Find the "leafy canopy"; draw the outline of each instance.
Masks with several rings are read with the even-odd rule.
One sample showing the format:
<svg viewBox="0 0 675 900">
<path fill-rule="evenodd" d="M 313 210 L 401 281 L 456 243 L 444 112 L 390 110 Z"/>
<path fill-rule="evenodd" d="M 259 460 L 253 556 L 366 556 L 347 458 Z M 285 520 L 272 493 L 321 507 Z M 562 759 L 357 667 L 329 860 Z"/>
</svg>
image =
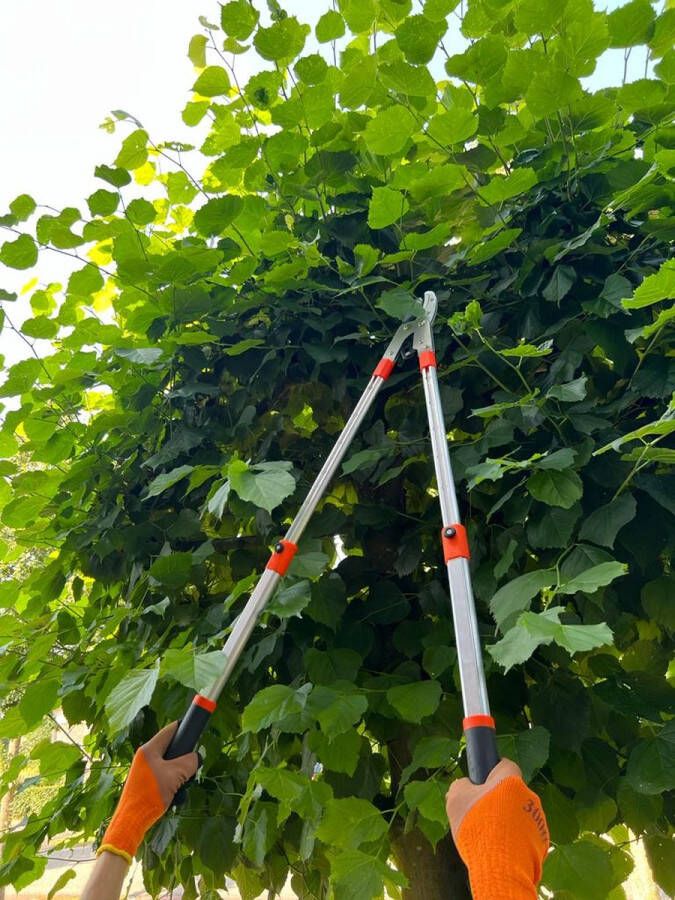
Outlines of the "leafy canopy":
<svg viewBox="0 0 675 900">
<path fill-rule="evenodd" d="M 58 782 L 58 794 L 4 842 L 0 882 L 25 887 L 42 869 L 42 841 L 71 831 L 75 842 L 100 834 L 134 746 L 183 711 L 187 692 L 213 677 L 220 647 L 276 540 L 282 534 L 362 390 L 383 343 L 426 288 L 439 294 L 437 340 L 442 399 L 463 514 L 471 536 L 473 573 L 489 686 L 503 752 L 517 758 L 548 809 L 554 846 L 543 883 L 558 895 L 617 897 L 630 867 L 628 828 L 645 837 L 655 877 L 671 891 L 672 689 L 667 679 L 672 644 L 673 406 L 673 181 L 672 73 L 673 11 L 635 0 L 606 15 L 586 0 L 471 0 L 460 17 L 453 0 L 342 0 L 311 29 L 270 1 L 270 16 L 249 0 L 232 0 L 188 44 L 197 75 L 182 120 L 196 129 L 198 147 L 161 142 L 121 111 L 110 122 L 123 136 L 113 162 L 95 168 L 101 184 L 82 208 L 48 209 L 22 193 L 2 218 L 1 263 L 21 271 L 52 251 L 74 260 L 68 283 L 34 286 L 23 337 L 52 341 L 50 350 L 9 367 L 0 394 L 8 402 L 0 432 L 2 521 L 22 548 L 44 548 L 45 563 L 2 584 L 1 738 L 24 734 L 55 708 L 90 730 L 82 754 L 62 742 L 39 745 L 40 778 Z M 424 407 L 414 366 L 399 367 L 311 523 L 283 588 L 265 613 L 204 737 L 205 765 L 185 810 L 163 821 L 142 852 L 148 890 L 183 884 L 186 898 L 214 896 L 227 872 L 247 898 L 280 890 L 289 873 L 300 897 L 381 897 L 383 889 L 425 899 L 405 861 L 407 840 L 427 854 L 428 872 L 453 854 L 442 804 L 448 778 L 462 772 L 458 680 Z M 606 48 L 624 48 L 648 60 L 646 77 L 592 93 L 583 85 Z M 256 54 L 259 71 L 244 82 L 238 57 Z M 13 293 L 1 291 L 2 322 L 11 329 Z M 466 897 L 461 877 L 445 890 Z"/>
</svg>

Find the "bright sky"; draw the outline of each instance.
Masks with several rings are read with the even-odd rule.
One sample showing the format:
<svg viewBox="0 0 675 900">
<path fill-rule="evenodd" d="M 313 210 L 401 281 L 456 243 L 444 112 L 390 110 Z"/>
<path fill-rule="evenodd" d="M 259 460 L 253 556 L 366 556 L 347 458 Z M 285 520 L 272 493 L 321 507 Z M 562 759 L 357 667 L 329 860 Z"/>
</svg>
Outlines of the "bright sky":
<svg viewBox="0 0 675 900">
<path fill-rule="evenodd" d="M 107 6 L 87 0 L 0 0 L 0 183 L 0 214 L 6 213 L 9 202 L 21 193 L 29 193 L 38 203 L 58 207 L 75 205 L 85 209 L 84 198 L 101 186 L 93 176 L 94 165 L 114 159 L 125 130 L 111 136 L 98 127 L 112 109 L 123 109 L 137 117 L 155 140 L 195 140 L 195 133 L 181 122 L 180 113 L 196 76 L 186 53 L 190 36 L 200 31 L 199 15 L 219 21 L 219 4 L 213 0 L 116 0 Z M 57 254 L 41 254 L 37 269 L 23 273 L 0 267 L 0 288 L 17 291 L 39 271 L 41 282 L 62 279 L 69 269 Z M 621 81 L 623 51 L 608 51 L 588 85 L 593 89 Z M 286 0 L 283 7 L 312 25 L 329 4 L 316 0 Z M 27 355 L 28 347 L 6 328 L 0 335 L 0 349 L 7 365 Z M 25 301 L 6 306 L 18 326 L 30 312 Z M 629 80 L 643 76 L 644 56 L 631 61 Z M 241 56 L 236 63 L 244 83 L 252 72 L 251 62 Z M 620 0 L 607 0 L 608 9 L 621 5 Z"/>
</svg>

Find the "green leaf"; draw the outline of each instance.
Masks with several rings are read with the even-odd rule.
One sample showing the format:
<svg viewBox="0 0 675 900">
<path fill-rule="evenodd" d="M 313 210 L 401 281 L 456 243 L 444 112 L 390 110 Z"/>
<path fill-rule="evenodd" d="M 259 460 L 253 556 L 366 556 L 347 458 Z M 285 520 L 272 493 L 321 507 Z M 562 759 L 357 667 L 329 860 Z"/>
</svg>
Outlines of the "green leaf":
<svg viewBox="0 0 675 900">
<path fill-rule="evenodd" d="M 57 705 L 57 699 L 59 691 L 59 682 L 54 679 L 41 679 L 28 685 L 19 703 L 18 708 L 29 732 Z"/>
<path fill-rule="evenodd" d="M 607 24 L 611 41 L 609 46 L 614 47 L 625 48 L 647 43 L 651 37 L 654 27 L 655 14 L 651 4 L 648 0 L 630 0 L 632 1 L 610 12 L 607 18 Z"/>
<path fill-rule="evenodd" d="M 239 216 L 243 209 L 243 201 L 241 197 L 234 195 L 230 195 L 210 200 L 196 211 L 194 218 L 194 224 L 199 233 L 207 237 L 222 234 L 229 225 Z"/>
<path fill-rule="evenodd" d="M 672 299 L 675 294 L 675 260 L 667 260 L 661 267 L 658 272 L 645 278 L 635 291 L 632 298 L 623 300 L 623 307 L 630 309 L 639 309 L 653 304 L 662 300 Z"/>
<path fill-rule="evenodd" d="M 149 570 L 151 576 L 158 582 L 170 590 L 178 590 L 186 585 L 189 581 L 193 562 L 192 554 L 188 552 L 173 552 L 169 555 L 161 556 L 152 564 Z"/>
<path fill-rule="evenodd" d="M 495 661 L 504 667 L 507 672 L 514 666 L 521 664 L 529 659 L 541 643 L 549 644 L 552 640 L 552 635 L 547 634 L 545 641 L 538 632 L 533 634 L 523 627 L 519 619 L 516 625 L 506 632 L 502 639 L 493 645 L 488 647 L 488 651 Z"/>
<path fill-rule="evenodd" d="M 293 616 L 299 616 L 302 611 L 311 601 L 311 593 L 309 580 L 302 580 L 292 584 L 288 585 L 276 593 L 266 607 L 268 613 L 278 616 L 283 619 Z"/>
<path fill-rule="evenodd" d="M 675 50 L 671 49 L 663 58 L 659 63 L 655 65 L 654 70 L 655 74 L 663 81 L 671 85 L 675 83 Z"/>
<path fill-rule="evenodd" d="M 556 592 L 564 594 L 572 594 L 578 591 L 586 593 L 594 593 L 600 587 L 610 583 L 616 578 L 627 574 L 628 568 L 625 564 L 617 562 L 605 562 L 590 568 L 578 574 L 568 581 L 557 587 Z"/>
<path fill-rule="evenodd" d="M 424 64 L 430 62 L 446 29 L 445 23 L 434 22 L 423 15 L 414 15 L 406 17 L 403 23 L 396 30 L 396 40 L 409 63 L 418 64 Z"/>
<path fill-rule="evenodd" d="M 12 214 L 18 221 L 25 221 L 33 214 L 36 208 L 36 204 L 33 198 L 27 194 L 22 194 L 17 197 L 10 203 L 9 207 Z"/>
<path fill-rule="evenodd" d="M 242 715 L 242 732 L 257 732 L 271 725 L 280 723 L 283 719 L 300 713 L 304 709 L 305 695 L 286 685 L 277 684 L 260 690 L 246 707 Z"/>
<path fill-rule="evenodd" d="M 221 6 L 221 25 L 224 32 L 238 41 L 243 41 L 247 39 L 259 21 L 259 14 L 253 5 L 245 0 L 233 0 Z"/>
<path fill-rule="evenodd" d="M 154 221 L 157 215 L 157 211 L 152 203 L 142 198 L 137 198 L 129 203 L 126 210 L 127 215 L 131 222 L 137 225 L 142 226 L 146 225 Z"/>
<path fill-rule="evenodd" d="M 219 519 L 223 517 L 229 497 L 231 485 L 228 479 L 216 489 L 209 498 L 207 505 L 207 511 Z"/>
<path fill-rule="evenodd" d="M 432 21 L 445 22 L 446 18 L 459 4 L 459 0 L 424 0 L 423 11 L 424 16 Z"/>
<path fill-rule="evenodd" d="M 500 253 L 512 244 L 523 231 L 519 228 L 509 228 L 502 231 L 494 237 L 477 245 L 468 255 L 468 260 L 471 265 L 475 266 L 487 261 Z"/>
<path fill-rule="evenodd" d="M 161 662 L 160 673 L 161 677 L 170 676 L 182 684 L 199 692 L 205 691 L 222 673 L 225 662 L 225 657 L 221 651 L 209 651 L 198 654 L 190 647 L 181 649 L 169 649 L 165 652 Z"/>
<path fill-rule="evenodd" d="M 56 336 L 59 330 L 58 323 L 41 315 L 40 317 L 25 320 L 21 328 L 21 332 L 29 337 L 40 339 L 50 339 Z"/>
<path fill-rule="evenodd" d="M 548 399 L 556 399 L 562 402 L 578 402 L 584 399 L 586 395 L 586 387 L 588 379 L 585 375 L 580 377 L 570 382 L 563 384 L 555 385 L 549 389 L 546 395 Z"/>
<path fill-rule="evenodd" d="M 73 868 L 69 868 L 60 874 L 47 894 L 47 900 L 51 900 L 58 892 L 62 890 L 68 882 L 77 877 L 77 871 Z"/>
<path fill-rule="evenodd" d="M 259 28 L 254 39 L 254 45 L 260 56 L 264 59 L 276 62 L 283 60 L 292 60 L 301 53 L 310 30 L 309 26 L 299 23 L 295 17 L 289 16 L 273 23 L 269 28 Z"/>
<path fill-rule="evenodd" d="M 617 535 L 622 528 L 635 517 L 637 506 L 635 499 L 630 493 L 625 493 L 609 503 L 593 511 L 585 520 L 579 532 L 579 538 L 612 548 Z"/>
<path fill-rule="evenodd" d="M 211 105 L 207 99 L 202 101 L 191 101 L 185 104 L 182 114 L 182 118 L 186 125 L 193 127 L 200 123 L 208 111 Z"/>
<path fill-rule="evenodd" d="M 295 70 L 298 78 L 306 84 L 311 85 L 315 85 L 321 83 L 326 77 L 328 70 L 328 65 L 322 56 L 318 54 L 311 54 L 298 60 L 295 66 Z"/>
<path fill-rule="evenodd" d="M 180 481 L 193 471 L 194 467 L 189 465 L 184 465 L 173 469 L 167 473 L 157 476 L 149 485 L 144 499 L 148 499 L 162 493 Z"/>
<path fill-rule="evenodd" d="M 103 189 L 99 189 L 87 198 L 87 204 L 92 216 L 108 216 L 113 214 L 119 205 L 120 198 L 118 193 L 109 191 Z"/>
<path fill-rule="evenodd" d="M 666 836 L 657 832 L 644 836 L 644 843 L 651 872 L 654 879 L 662 889 L 667 897 L 672 897 L 675 892 L 675 866 L 673 862 L 675 858 L 675 835 Z"/>
<path fill-rule="evenodd" d="M 411 763 L 402 771 L 400 784 L 404 784 L 419 768 L 432 769 L 449 767 L 457 758 L 459 751 L 459 743 L 451 738 L 437 736 L 433 737 L 422 737 L 415 746 Z"/>
<path fill-rule="evenodd" d="M 392 317 L 402 321 L 412 317 L 418 316 L 424 311 L 421 304 L 411 291 L 401 288 L 394 288 L 381 294 L 375 305 Z"/>
<path fill-rule="evenodd" d="M 342 468 L 343 474 L 350 474 L 363 468 L 371 467 L 380 462 L 383 458 L 391 453 L 391 447 L 381 447 L 360 451 L 352 455 L 348 460 L 343 463 Z"/>
<path fill-rule="evenodd" d="M 502 625 L 516 613 L 522 611 L 528 607 L 530 602 L 542 589 L 547 588 L 556 583 L 556 573 L 554 569 L 544 569 L 527 573 L 517 577 L 500 588 L 493 596 L 490 602 L 490 608 L 498 627 L 502 628 Z"/>
<path fill-rule="evenodd" d="M 392 156 L 400 152 L 417 129 L 417 123 L 407 107 L 400 105 L 393 105 L 377 112 L 375 117 L 369 120 L 364 132 L 364 140 L 368 149 L 375 154 L 385 156 Z"/>
<path fill-rule="evenodd" d="M 324 43 L 338 39 L 344 35 L 345 31 L 345 25 L 344 20 L 338 12 L 330 10 L 320 17 L 316 25 L 316 36 L 319 43 Z"/>
<path fill-rule="evenodd" d="M 143 366 L 149 366 L 154 364 L 162 357 L 164 352 L 161 348 L 151 347 L 144 348 L 138 347 L 131 349 L 115 348 L 115 354 L 129 361 L 129 362 Z"/>
<path fill-rule="evenodd" d="M 552 548 L 565 547 L 569 544 L 575 525 L 581 514 L 581 509 L 579 505 L 574 505 L 566 510 L 558 507 L 546 508 L 538 518 L 528 517 L 527 536 L 532 548 Z"/>
<path fill-rule="evenodd" d="M 352 684 L 345 682 L 337 682 L 332 686 L 316 685 L 308 700 L 308 709 L 318 722 L 323 733 L 330 738 L 343 733 L 359 722 L 368 706 L 367 698 L 362 694 L 355 691 Z"/>
<path fill-rule="evenodd" d="M 261 785 L 270 795 L 281 802 L 279 813 L 279 820 L 285 820 L 293 811 L 298 811 L 298 807 L 302 800 L 303 795 L 307 793 L 308 780 L 300 774 L 281 768 L 256 768 L 253 774 L 257 784 Z"/>
<path fill-rule="evenodd" d="M 120 168 L 128 170 L 134 170 L 139 168 L 145 164 L 148 158 L 148 133 L 142 129 L 138 129 L 130 134 L 122 143 L 122 147 L 115 160 L 115 165 Z"/>
<path fill-rule="evenodd" d="M 544 298 L 550 302 L 559 303 L 570 291 L 576 280 L 576 271 L 570 266 L 564 265 L 560 265 L 555 268 L 550 280 L 543 291 Z"/>
<path fill-rule="evenodd" d="M 197 34 L 190 39 L 188 50 L 188 57 L 192 63 L 197 68 L 204 68 L 206 65 L 206 53 L 207 39 L 205 35 Z"/>
<path fill-rule="evenodd" d="M 664 10 L 658 17 L 655 24 L 654 32 L 649 42 L 649 44 L 655 56 L 662 56 L 670 50 L 675 42 L 675 15 L 671 7 Z"/>
<path fill-rule="evenodd" d="M 359 34 L 369 31 L 377 16 L 378 10 L 375 0 L 339 0 L 339 8 L 350 30 L 355 34 Z"/>
<path fill-rule="evenodd" d="M 672 601 L 672 597 L 675 596 L 675 579 L 671 576 L 664 575 L 645 584 L 641 593 L 641 601 L 643 608 L 650 619 L 670 630 L 675 632 L 675 605 Z"/>
<path fill-rule="evenodd" d="M 528 109 L 535 118 L 541 118 L 553 115 L 559 110 L 576 100 L 581 94 L 581 87 L 578 80 L 567 72 L 551 65 L 539 72 L 535 73 L 525 94 Z"/>
<path fill-rule="evenodd" d="M 34 747 L 30 753 L 31 759 L 38 761 L 41 776 L 48 779 L 60 778 L 76 763 L 83 760 L 81 750 L 72 744 L 61 741 L 43 740 Z"/>
<path fill-rule="evenodd" d="M 22 270 L 30 268 L 37 262 L 38 256 L 38 252 L 34 239 L 28 235 L 23 234 L 13 241 L 5 241 L 0 249 L 0 262 L 11 268 Z"/>
<path fill-rule="evenodd" d="M 561 471 L 540 469 L 532 474 L 527 481 L 527 489 L 534 498 L 551 506 L 556 506 L 568 509 L 582 496 L 583 486 L 580 478 L 573 470 L 569 469 Z"/>
<path fill-rule="evenodd" d="M 193 86 L 193 91 L 205 97 L 211 97 L 228 94 L 230 88 L 230 81 L 227 73 L 224 68 L 217 66 L 207 66 L 200 74 Z"/>
<path fill-rule="evenodd" d="M 555 0 L 522 0 L 515 12 L 515 22 L 519 30 L 528 35 L 535 35 L 541 33 L 549 34 L 559 18 L 561 9 Z"/>
<path fill-rule="evenodd" d="M 368 222 L 369 228 L 380 229 L 399 221 L 409 208 L 408 202 L 401 192 L 385 187 L 373 189 L 372 198 L 369 205 Z"/>
<path fill-rule="evenodd" d="M 381 839 L 388 830 L 388 824 L 378 809 L 367 800 L 354 797 L 342 799 L 332 799 L 327 803 L 322 820 L 317 830 L 317 837 L 329 846 L 350 849 L 356 849 L 364 843 L 370 843 Z"/>
<path fill-rule="evenodd" d="M 284 462 L 273 462 L 261 463 L 250 467 L 242 461 L 236 459 L 228 466 L 228 474 L 231 487 L 241 499 L 253 503 L 257 506 L 270 512 L 295 491 L 295 480 L 288 470 L 292 465 Z"/>
<path fill-rule="evenodd" d="M 462 53 L 449 57 L 444 65 L 448 74 L 476 84 L 485 84 L 503 68 L 507 60 L 508 54 L 508 47 L 503 37 L 496 35 L 486 35 L 472 44 Z"/>
<path fill-rule="evenodd" d="M 475 133 L 478 125 L 478 120 L 473 111 L 462 108 L 458 108 L 450 112 L 444 112 L 436 115 L 429 121 L 427 132 L 433 140 L 445 146 L 449 146 L 466 141 Z"/>
<path fill-rule="evenodd" d="M 590 625 L 568 625 L 559 623 L 559 618 L 563 611 L 563 607 L 556 607 L 539 614 L 528 612 L 522 613 L 513 628 L 498 642 L 488 649 L 493 658 L 507 670 L 513 666 L 524 662 L 531 657 L 538 646 L 555 642 L 572 654 L 612 643 L 612 633 L 606 624 Z"/>
<path fill-rule="evenodd" d="M 428 820 L 447 826 L 447 815 L 445 807 L 445 795 L 447 791 L 446 785 L 433 778 L 426 781 L 412 781 L 404 787 L 404 796 L 406 803 L 411 810 L 417 810 Z"/>
<path fill-rule="evenodd" d="M 108 696 L 105 702 L 105 708 L 111 731 L 115 733 L 128 726 L 143 707 L 149 704 L 152 698 L 159 675 L 159 665 L 149 669 L 139 669 L 129 672 L 116 686 Z"/>
<path fill-rule="evenodd" d="M 300 552 L 295 556 L 289 570 L 289 574 L 296 577 L 315 578 L 319 576 L 324 571 L 329 560 L 327 556 L 320 550 L 309 550 L 301 548 Z"/>
<path fill-rule="evenodd" d="M 418 723 L 435 712 L 439 705 L 443 689 L 438 681 L 432 680 L 396 686 L 388 689 L 386 696 L 389 703 L 399 714 L 401 718 L 405 721 Z"/>
<path fill-rule="evenodd" d="M 626 778 L 630 786 L 639 793 L 651 795 L 664 793 L 675 788 L 675 721 L 671 720 L 663 726 L 655 736 L 639 743 L 631 752 L 626 769 Z"/>
<path fill-rule="evenodd" d="M 394 874 L 383 862 L 373 855 L 355 849 L 344 850 L 334 855 L 331 860 L 331 880 L 334 885 L 333 897 L 337 900 L 352 900 L 357 897 L 361 900 L 371 900 L 376 897 L 382 897 L 383 883 L 387 873 Z"/>
<path fill-rule="evenodd" d="M 523 773 L 523 777 L 526 782 L 530 781 L 538 770 L 544 766 L 549 759 L 550 732 L 544 727 L 538 725 L 514 734 L 498 734 L 497 739 L 498 749 L 500 757 L 511 759 L 519 765 Z"/>
<path fill-rule="evenodd" d="M 396 60 L 389 64 L 382 66 L 377 70 L 380 81 L 388 88 L 400 93 L 413 97 L 433 97 L 436 89 L 434 81 L 426 67 L 414 66 L 409 64 L 402 60 Z"/>
<path fill-rule="evenodd" d="M 504 176 L 494 175 L 488 184 L 480 188 L 480 198 L 491 204 L 498 204 L 528 190 L 537 183 L 537 177 L 535 171 L 530 168 L 515 169 L 511 174 Z"/>
<path fill-rule="evenodd" d="M 533 462 L 534 467 L 540 469 L 552 469 L 560 471 L 569 468 L 573 465 L 576 455 L 575 451 L 570 448 L 562 448 L 562 449 L 549 453 L 544 457 Z"/>
<path fill-rule="evenodd" d="M 327 770 L 345 774 L 350 777 L 354 775 L 358 763 L 360 751 L 364 740 L 355 729 L 351 729 L 341 734 L 329 738 L 318 731 L 311 733 L 311 741 L 310 745 L 317 755 L 318 759 Z"/>
<path fill-rule="evenodd" d="M 614 883 L 612 868 L 608 855 L 598 846 L 586 839 L 569 845 L 558 844 L 545 859 L 543 877 L 543 884 L 552 891 L 566 892 L 577 900 L 607 900 Z"/>
<path fill-rule="evenodd" d="M 9 370 L 8 377 L 0 389 L 0 396 L 10 396 L 23 393 L 30 390 L 38 379 L 42 371 L 39 360 L 30 358 L 14 364 Z"/>
<path fill-rule="evenodd" d="M 131 177 L 126 169 L 118 168 L 114 168 L 104 165 L 100 165 L 95 168 L 95 176 L 118 188 L 128 185 L 131 181 Z"/>
</svg>

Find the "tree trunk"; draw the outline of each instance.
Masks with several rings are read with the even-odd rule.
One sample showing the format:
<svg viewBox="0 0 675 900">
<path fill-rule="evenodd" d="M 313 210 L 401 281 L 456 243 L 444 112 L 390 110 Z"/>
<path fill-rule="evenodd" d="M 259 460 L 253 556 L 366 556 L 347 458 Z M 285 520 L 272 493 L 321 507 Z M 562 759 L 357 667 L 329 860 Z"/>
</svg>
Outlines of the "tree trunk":
<svg viewBox="0 0 675 900">
<path fill-rule="evenodd" d="M 403 893 L 404 900 L 471 900 L 465 868 L 449 835 L 438 843 L 434 850 L 424 834 L 416 827 L 404 835 L 402 827 L 400 833 L 395 836 L 392 845 L 394 860 L 398 869 L 406 876 L 409 886 Z"/>
<path fill-rule="evenodd" d="M 2 853 L 3 843 L 3 838 L 11 826 L 11 809 L 12 803 L 15 793 L 15 784 L 12 783 L 0 801 L 0 857 Z M 17 737 L 10 741 L 8 751 L 7 764 L 9 765 L 20 750 L 21 738 Z M 5 886 L 0 886 L 0 900 L 5 900 Z"/>
</svg>

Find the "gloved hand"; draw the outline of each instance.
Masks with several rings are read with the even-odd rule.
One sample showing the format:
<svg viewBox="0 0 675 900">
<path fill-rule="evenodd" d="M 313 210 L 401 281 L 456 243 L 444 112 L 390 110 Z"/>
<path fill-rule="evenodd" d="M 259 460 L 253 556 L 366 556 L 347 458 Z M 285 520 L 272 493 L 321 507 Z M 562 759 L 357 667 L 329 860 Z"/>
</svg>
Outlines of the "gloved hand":
<svg viewBox="0 0 675 900">
<path fill-rule="evenodd" d="M 510 760 L 502 759 L 490 774 L 483 785 L 475 785 L 467 777 L 453 782 L 446 796 L 446 808 L 453 836 L 460 855 L 468 868 L 473 900 L 535 900 L 543 864 L 549 845 L 548 827 L 539 799 L 524 783 L 519 767 Z"/>
<path fill-rule="evenodd" d="M 131 862 L 147 831 L 163 814 L 169 807 L 177 790 L 195 774 L 199 765 L 198 753 L 192 753 L 170 760 L 162 759 L 177 728 L 175 721 L 164 728 L 137 750 L 118 804 L 96 855 L 107 850 Z"/>
</svg>

